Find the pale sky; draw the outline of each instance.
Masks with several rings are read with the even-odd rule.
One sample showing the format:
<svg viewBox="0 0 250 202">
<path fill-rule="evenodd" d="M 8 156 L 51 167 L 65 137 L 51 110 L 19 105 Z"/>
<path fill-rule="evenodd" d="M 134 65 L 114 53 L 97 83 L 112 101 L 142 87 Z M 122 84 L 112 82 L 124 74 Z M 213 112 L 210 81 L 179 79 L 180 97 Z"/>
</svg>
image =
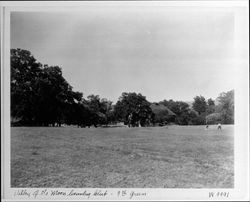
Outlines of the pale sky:
<svg viewBox="0 0 250 202">
<path fill-rule="evenodd" d="M 50 65 L 57 65 L 62 67 L 63 75 L 73 88 L 73 90 L 83 92 L 85 98 L 91 94 L 96 94 L 116 102 L 122 92 L 140 92 L 151 102 L 167 99 L 190 101 L 197 95 L 202 95 L 206 98 L 216 98 L 220 93 L 234 89 L 234 15 L 229 12 L 188 12 L 176 12 L 153 8 L 141 9 L 118 9 L 107 8 L 99 10 L 91 9 L 80 12 L 13 12 L 11 16 L 11 48 L 22 48 L 30 51 L 39 62 Z"/>
</svg>

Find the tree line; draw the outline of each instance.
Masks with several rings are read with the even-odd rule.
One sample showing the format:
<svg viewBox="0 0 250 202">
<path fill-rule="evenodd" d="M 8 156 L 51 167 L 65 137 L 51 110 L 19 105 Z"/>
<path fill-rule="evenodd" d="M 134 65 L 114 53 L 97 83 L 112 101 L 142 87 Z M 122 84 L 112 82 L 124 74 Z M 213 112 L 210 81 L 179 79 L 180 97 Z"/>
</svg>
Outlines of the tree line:
<svg viewBox="0 0 250 202">
<path fill-rule="evenodd" d="M 165 123 L 170 123 L 184 125 L 190 125 L 213 124 L 218 122 L 226 124 L 230 124 L 234 123 L 234 90 L 225 93 L 221 93 L 216 100 L 219 104 L 215 104 L 215 100 L 210 99 L 206 100 L 203 96 L 195 96 L 192 104 L 181 101 L 168 100 L 164 100 L 157 103 L 150 103 L 143 94 L 132 92 L 123 92 L 115 104 L 106 98 L 102 98 L 98 95 L 90 95 L 86 98 L 83 97 L 83 93 L 75 91 L 62 75 L 62 69 L 58 66 L 53 66 L 43 65 L 34 58 L 30 51 L 19 49 L 11 49 L 11 115 L 12 125 L 35 126 L 61 126 L 62 124 L 73 125 L 77 125 L 82 127 L 91 126 L 106 126 L 120 122 L 133 126 L 138 126 L 161 125 Z"/>
</svg>

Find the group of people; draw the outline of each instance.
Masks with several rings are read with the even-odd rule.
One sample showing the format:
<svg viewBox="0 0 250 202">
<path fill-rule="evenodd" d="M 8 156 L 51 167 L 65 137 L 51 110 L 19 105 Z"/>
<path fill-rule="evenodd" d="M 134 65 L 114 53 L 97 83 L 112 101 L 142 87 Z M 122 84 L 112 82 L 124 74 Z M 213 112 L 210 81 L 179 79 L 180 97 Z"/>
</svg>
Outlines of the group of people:
<svg viewBox="0 0 250 202">
<path fill-rule="evenodd" d="M 222 130 L 222 127 L 220 123 L 218 123 L 217 126 L 217 130 Z M 206 126 L 206 129 L 210 128 L 209 127 L 208 123 Z"/>
</svg>

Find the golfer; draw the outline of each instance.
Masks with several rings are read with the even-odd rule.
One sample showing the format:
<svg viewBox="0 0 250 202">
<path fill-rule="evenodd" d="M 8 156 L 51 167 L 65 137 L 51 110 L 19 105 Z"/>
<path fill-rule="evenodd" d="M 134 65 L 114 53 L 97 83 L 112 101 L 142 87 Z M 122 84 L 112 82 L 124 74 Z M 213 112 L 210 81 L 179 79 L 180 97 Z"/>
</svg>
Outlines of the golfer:
<svg viewBox="0 0 250 202">
<path fill-rule="evenodd" d="M 220 130 L 222 129 L 221 125 L 222 124 L 218 123 L 217 129 Z"/>
</svg>

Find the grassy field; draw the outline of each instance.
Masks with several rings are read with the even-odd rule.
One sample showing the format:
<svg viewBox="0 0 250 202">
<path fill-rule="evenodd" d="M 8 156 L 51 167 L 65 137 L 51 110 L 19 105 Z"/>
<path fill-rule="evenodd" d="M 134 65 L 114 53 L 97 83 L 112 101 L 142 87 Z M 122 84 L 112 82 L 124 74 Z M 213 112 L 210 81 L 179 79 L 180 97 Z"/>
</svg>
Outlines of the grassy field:
<svg viewBox="0 0 250 202">
<path fill-rule="evenodd" d="M 59 128 L 17 127 L 11 129 L 11 187 L 62 187 L 66 188 L 70 187 L 79 188 L 87 187 L 132 188 L 232 188 L 234 183 L 234 135 L 233 126 L 223 126 L 223 131 L 217 131 L 216 126 L 212 126 L 206 131 L 203 126 L 170 126 L 167 128 L 163 127 L 141 128 Z"/>
</svg>

